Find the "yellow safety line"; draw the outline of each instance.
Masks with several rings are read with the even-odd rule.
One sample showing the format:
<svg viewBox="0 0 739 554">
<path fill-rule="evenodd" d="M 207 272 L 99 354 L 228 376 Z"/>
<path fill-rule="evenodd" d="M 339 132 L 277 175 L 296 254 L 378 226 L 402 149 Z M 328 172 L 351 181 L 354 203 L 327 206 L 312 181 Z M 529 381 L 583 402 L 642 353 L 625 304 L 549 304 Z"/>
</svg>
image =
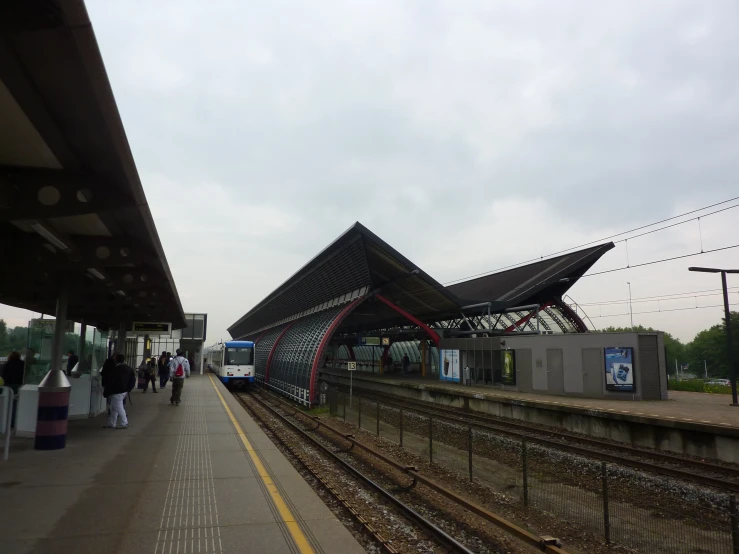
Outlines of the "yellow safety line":
<svg viewBox="0 0 739 554">
<path fill-rule="evenodd" d="M 301 554 L 315 554 L 313 550 L 300 527 L 265 468 L 259 455 L 252 446 L 217 387 L 211 375 L 209 375 L 212 384 L 227 413 L 235 427 L 240 438 L 251 458 L 258 472 L 279 512 L 281 518 L 287 527 Z"/>
</svg>

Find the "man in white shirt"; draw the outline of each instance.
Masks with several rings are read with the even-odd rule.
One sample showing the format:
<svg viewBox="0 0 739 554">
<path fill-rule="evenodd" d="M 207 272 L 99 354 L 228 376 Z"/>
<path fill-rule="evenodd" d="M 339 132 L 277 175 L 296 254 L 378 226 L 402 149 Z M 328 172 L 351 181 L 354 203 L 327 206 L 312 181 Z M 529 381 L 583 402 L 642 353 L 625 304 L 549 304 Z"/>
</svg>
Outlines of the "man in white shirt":
<svg viewBox="0 0 739 554">
<path fill-rule="evenodd" d="M 188 360 L 182 354 L 181 349 L 177 349 L 175 357 L 171 361 L 169 365 L 170 371 L 170 378 L 173 384 L 172 394 L 170 400 L 171 404 L 175 405 L 179 405 L 181 401 L 181 395 L 185 379 L 190 377 L 190 366 Z"/>
</svg>

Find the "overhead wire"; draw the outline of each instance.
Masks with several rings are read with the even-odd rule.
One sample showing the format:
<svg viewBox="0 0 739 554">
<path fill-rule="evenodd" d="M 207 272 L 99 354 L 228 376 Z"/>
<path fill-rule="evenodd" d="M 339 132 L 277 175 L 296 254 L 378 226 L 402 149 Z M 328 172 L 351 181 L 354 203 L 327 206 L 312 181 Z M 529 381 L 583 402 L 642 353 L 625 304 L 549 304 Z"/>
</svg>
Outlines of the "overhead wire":
<svg viewBox="0 0 739 554">
<path fill-rule="evenodd" d="M 632 314 L 629 312 L 614 314 L 587 315 L 588 319 L 628 316 L 632 315 L 634 316 L 644 314 L 649 314 L 667 312 L 683 311 L 699 309 L 723 307 L 723 303 L 721 304 L 691 307 L 675 308 L 658 310 L 654 310 L 635 312 Z"/>
<path fill-rule="evenodd" d="M 667 222 L 710 209 L 717 206 L 726 204 L 734 201 L 739 200 L 739 196 L 730 199 L 693 210 L 655 222 L 611 235 L 549 254 L 510 265 L 468 276 L 454 279 L 443 283 L 445 286 L 487 275 L 526 264 L 538 261 L 575 250 L 596 244 Z M 656 232 L 687 223 L 725 211 L 739 207 L 739 203 L 719 210 L 718 210 L 656 229 L 631 237 L 627 237 L 614 242 L 623 242 L 637 238 Z"/>
<path fill-rule="evenodd" d="M 696 298 L 711 296 L 718 296 L 722 295 L 722 289 L 706 289 L 704 290 L 654 296 L 633 298 L 631 299 L 607 300 L 609 301 L 577 303 L 579 307 L 592 306 L 619 305 L 626 303 L 664 302 L 676 300 L 686 300 Z M 739 292 L 739 287 L 728 287 L 727 290 L 734 292 Z"/>
</svg>

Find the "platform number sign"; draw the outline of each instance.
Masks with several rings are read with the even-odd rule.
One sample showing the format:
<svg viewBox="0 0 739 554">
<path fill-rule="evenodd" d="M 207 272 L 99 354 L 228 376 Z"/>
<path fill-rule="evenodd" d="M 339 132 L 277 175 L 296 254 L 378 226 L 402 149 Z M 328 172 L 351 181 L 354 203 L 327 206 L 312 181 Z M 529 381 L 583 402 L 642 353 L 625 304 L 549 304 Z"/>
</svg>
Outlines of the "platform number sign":
<svg viewBox="0 0 739 554">
<path fill-rule="evenodd" d="M 348 370 L 351 371 L 355 371 L 356 369 L 356 362 L 348 362 Z"/>
</svg>

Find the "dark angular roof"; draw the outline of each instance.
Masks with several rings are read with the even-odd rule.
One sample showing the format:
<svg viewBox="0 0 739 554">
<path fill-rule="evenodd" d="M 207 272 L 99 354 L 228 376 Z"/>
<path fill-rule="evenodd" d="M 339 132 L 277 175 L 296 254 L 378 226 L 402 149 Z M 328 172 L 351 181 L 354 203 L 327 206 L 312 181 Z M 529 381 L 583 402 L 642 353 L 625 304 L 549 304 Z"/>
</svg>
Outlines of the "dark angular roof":
<svg viewBox="0 0 739 554">
<path fill-rule="evenodd" d="M 423 321 L 432 322 L 459 315 L 462 306 L 479 302 L 493 301 L 496 309 L 559 298 L 604 252 L 613 247 L 611 243 L 447 287 L 442 285 L 361 224 L 357 222 L 230 327 L 228 331 L 233 338 L 256 337 L 261 332 L 305 312 L 353 291 L 362 293 L 377 292 L 397 306 Z M 375 306 L 356 315 L 358 327 L 376 325 L 380 328 L 386 325 L 398 323 L 398 314 Z"/>
<path fill-rule="evenodd" d="M 448 286 L 448 290 L 468 303 L 483 302 L 500 302 L 511 306 L 543 302 L 554 297 L 560 297 L 606 252 L 615 246 L 611 242 L 496 273 L 491 274 Z"/>
<path fill-rule="evenodd" d="M 230 327 L 228 331 L 234 337 L 243 337 L 352 291 L 363 289 L 367 291 L 378 290 L 414 314 L 426 314 L 441 310 L 457 309 L 458 300 L 439 283 L 361 224 L 357 222 L 292 276 Z"/>
</svg>

